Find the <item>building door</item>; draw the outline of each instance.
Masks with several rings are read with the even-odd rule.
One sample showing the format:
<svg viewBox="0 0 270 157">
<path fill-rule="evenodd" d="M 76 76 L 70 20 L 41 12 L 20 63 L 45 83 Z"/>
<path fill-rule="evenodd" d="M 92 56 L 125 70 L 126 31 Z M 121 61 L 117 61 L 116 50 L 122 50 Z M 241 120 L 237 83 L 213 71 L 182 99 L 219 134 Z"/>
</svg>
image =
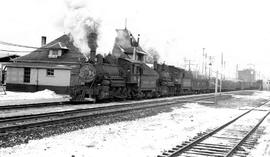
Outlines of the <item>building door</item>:
<svg viewBox="0 0 270 157">
<path fill-rule="evenodd" d="M 30 83 L 30 81 L 31 69 L 27 67 L 25 67 L 24 70 L 24 77 L 23 81 L 24 79 L 24 83 Z"/>
</svg>

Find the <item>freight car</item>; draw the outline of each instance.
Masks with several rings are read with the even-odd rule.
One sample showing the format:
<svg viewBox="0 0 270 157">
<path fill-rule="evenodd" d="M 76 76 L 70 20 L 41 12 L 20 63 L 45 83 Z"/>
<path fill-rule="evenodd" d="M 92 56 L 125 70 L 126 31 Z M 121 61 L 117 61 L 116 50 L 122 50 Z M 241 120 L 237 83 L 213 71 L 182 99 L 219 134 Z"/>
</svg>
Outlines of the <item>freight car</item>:
<svg viewBox="0 0 270 157">
<path fill-rule="evenodd" d="M 208 90 L 209 84 L 209 80 L 204 78 L 194 78 L 192 81 L 192 91 L 196 93 L 197 94 L 202 93 L 206 93 Z"/>
<path fill-rule="evenodd" d="M 193 89 L 192 87 L 193 83 L 192 85 L 193 76 L 191 72 L 189 71 L 185 71 L 183 75 L 182 82 L 182 88 L 183 94 L 191 94 L 193 93 L 192 89 Z"/>
</svg>

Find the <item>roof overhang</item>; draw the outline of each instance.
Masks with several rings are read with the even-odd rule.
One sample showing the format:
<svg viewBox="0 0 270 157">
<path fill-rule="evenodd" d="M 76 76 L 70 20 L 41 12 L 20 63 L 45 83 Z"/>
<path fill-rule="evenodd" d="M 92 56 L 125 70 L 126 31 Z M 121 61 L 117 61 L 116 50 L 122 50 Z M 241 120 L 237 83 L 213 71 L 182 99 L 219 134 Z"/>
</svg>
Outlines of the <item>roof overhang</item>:
<svg viewBox="0 0 270 157">
<path fill-rule="evenodd" d="M 70 66 L 59 64 L 41 64 L 35 63 L 37 64 L 31 63 L 27 64 L 29 63 L 6 63 L 5 65 L 8 67 L 12 67 L 21 68 L 28 67 L 38 69 L 49 69 L 47 68 L 60 69 L 69 70 L 74 69 Z"/>
<path fill-rule="evenodd" d="M 118 58 L 126 61 L 127 61 L 134 64 L 143 64 L 143 62 L 131 59 L 125 58 Z"/>
</svg>

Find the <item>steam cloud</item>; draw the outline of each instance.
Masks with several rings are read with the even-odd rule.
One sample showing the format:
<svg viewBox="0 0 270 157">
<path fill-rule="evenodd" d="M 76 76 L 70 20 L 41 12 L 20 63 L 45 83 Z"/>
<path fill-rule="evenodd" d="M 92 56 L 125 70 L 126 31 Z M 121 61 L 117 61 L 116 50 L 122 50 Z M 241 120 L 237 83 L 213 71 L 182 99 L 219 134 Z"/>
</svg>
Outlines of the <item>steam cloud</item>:
<svg viewBox="0 0 270 157">
<path fill-rule="evenodd" d="M 119 31 L 117 33 L 117 36 L 115 40 L 115 44 L 120 45 L 121 45 L 121 46 L 126 48 L 131 47 L 130 41 L 129 37 L 130 39 L 129 32 Z"/>
<path fill-rule="evenodd" d="M 66 5 L 68 9 L 68 12 L 65 18 L 64 22 L 64 26 L 67 32 L 70 32 L 74 45 L 86 56 L 89 56 L 90 51 L 90 47 L 91 49 L 95 48 L 96 49 L 98 45 L 97 44 L 98 36 L 99 34 L 100 20 L 95 19 L 89 15 L 91 15 L 91 14 L 89 10 L 87 10 L 87 5 L 85 1 L 66 0 Z"/>
</svg>

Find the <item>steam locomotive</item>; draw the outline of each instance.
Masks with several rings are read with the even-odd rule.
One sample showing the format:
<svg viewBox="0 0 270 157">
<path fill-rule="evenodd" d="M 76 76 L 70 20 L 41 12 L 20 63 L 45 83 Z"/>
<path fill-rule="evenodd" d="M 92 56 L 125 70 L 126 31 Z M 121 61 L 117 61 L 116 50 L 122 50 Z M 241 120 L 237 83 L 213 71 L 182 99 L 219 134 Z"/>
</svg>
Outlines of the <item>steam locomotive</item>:
<svg viewBox="0 0 270 157">
<path fill-rule="evenodd" d="M 71 101 L 83 101 L 90 98 L 96 100 L 123 99 L 136 99 L 149 98 L 174 96 L 190 94 L 214 92 L 215 88 L 215 78 L 207 79 L 200 77 L 195 77 L 191 72 L 171 65 L 159 64 L 155 61 L 152 67 L 141 61 L 123 57 L 116 57 L 110 54 L 104 57 L 99 54 L 95 56 L 95 61 L 82 63 L 79 69 L 73 74 L 79 76 L 78 79 L 80 85 L 72 86 L 70 88 Z M 237 81 L 222 80 L 222 91 L 229 91 L 247 89 L 260 89 L 262 82 L 258 81 L 254 83 L 250 83 Z"/>
<path fill-rule="evenodd" d="M 149 98 L 173 96 L 189 94 L 214 92 L 215 88 L 215 78 L 210 79 L 194 76 L 191 71 L 187 71 L 183 69 L 170 65 L 163 64 L 159 64 L 155 60 L 152 67 L 146 64 L 144 61 L 145 54 L 139 45 L 139 36 L 137 42 L 129 31 L 126 28 L 122 30 L 117 30 L 118 35 L 115 40 L 115 45 L 113 51 L 114 55 L 110 54 L 104 57 L 100 54 L 96 55 L 97 42 L 96 44 L 97 34 L 92 32 L 88 36 L 88 45 L 91 50 L 89 61 L 82 63 L 78 69 L 72 73 L 77 76 L 77 80 L 74 80 L 76 85 L 70 87 L 70 94 L 73 101 L 83 101 L 86 99 L 102 100 L 115 99 L 134 99 Z M 226 80 L 223 83 L 223 91 L 228 91 L 244 89 L 259 89 L 262 82 L 251 83 L 237 82 Z"/>
</svg>

